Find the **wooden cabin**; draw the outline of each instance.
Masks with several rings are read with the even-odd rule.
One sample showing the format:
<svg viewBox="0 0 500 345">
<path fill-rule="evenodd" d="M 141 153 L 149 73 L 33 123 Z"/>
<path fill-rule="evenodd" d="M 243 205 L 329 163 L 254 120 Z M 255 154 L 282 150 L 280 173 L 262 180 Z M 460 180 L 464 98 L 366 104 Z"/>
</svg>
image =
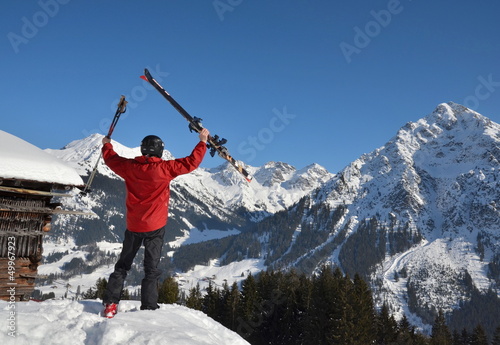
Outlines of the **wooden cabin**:
<svg viewBox="0 0 500 345">
<path fill-rule="evenodd" d="M 43 251 L 43 235 L 50 231 L 53 214 L 62 213 L 78 214 L 82 212 L 61 210 L 60 203 L 54 203 L 55 198 L 70 197 L 69 190 L 83 185 L 83 181 L 76 171 L 51 155 L 21 139 L 0 130 L 0 299 L 11 301 L 28 300 L 34 290 L 38 267 L 42 259 Z"/>
</svg>

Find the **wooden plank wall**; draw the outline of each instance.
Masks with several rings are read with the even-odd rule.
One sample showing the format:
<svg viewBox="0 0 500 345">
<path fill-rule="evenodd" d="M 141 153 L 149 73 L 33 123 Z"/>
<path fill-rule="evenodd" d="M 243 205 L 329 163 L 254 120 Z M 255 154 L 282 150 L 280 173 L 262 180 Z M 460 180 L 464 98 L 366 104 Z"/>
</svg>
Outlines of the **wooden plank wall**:
<svg viewBox="0 0 500 345">
<path fill-rule="evenodd" d="M 42 257 L 43 232 L 50 230 L 51 214 L 29 211 L 50 207 L 51 196 L 24 195 L 0 192 L 0 203 L 4 211 L 0 211 L 0 299 L 13 301 L 28 300 L 34 289 L 38 266 Z M 17 210 L 4 210 L 10 207 Z"/>
</svg>

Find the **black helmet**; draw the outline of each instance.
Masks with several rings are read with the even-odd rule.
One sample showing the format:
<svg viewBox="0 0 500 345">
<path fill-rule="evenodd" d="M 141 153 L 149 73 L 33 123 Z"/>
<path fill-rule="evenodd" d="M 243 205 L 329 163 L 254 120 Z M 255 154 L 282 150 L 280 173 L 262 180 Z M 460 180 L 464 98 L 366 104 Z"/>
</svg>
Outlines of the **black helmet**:
<svg viewBox="0 0 500 345">
<path fill-rule="evenodd" d="M 163 141 L 157 136 L 153 135 L 148 135 L 142 140 L 141 145 L 141 154 L 144 155 L 155 156 L 161 158 L 163 153 L 164 145 Z"/>
</svg>

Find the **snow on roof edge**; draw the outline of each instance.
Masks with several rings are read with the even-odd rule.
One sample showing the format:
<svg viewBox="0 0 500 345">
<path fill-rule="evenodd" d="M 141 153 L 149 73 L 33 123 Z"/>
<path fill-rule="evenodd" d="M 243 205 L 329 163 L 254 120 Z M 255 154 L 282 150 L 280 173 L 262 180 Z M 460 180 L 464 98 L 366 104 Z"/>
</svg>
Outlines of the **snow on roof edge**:
<svg viewBox="0 0 500 345">
<path fill-rule="evenodd" d="M 1 130 L 0 131 L 0 178 L 5 179 L 16 179 L 59 184 L 69 186 L 83 186 L 84 182 L 75 170 L 67 165 L 62 161 L 30 143 L 20 138 Z"/>
</svg>

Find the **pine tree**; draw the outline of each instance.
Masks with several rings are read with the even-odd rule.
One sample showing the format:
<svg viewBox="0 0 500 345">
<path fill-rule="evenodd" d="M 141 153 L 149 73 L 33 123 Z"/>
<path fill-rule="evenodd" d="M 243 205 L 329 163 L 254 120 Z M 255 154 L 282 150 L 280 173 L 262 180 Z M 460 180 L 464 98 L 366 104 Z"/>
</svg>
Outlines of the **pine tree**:
<svg viewBox="0 0 500 345">
<path fill-rule="evenodd" d="M 411 342 L 408 344 L 404 344 L 405 345 L 409 345 L 409 344 L 416 345 L 428 345 L 429 343 L 429 342 L 428 338 L 421 333 L 415 332 L 414 331 Z"/>
<path fill-rule="evenodd" d="M 371 344 L 375 339 L 375 317 L 373 299 L 371 291 L 369 287 L 363 279 L 357 273 L 354 277 L 353 286 L 349 300 L 353 311 L 353 326 L 354 324 L 353 334 L 354 344 Z"/>
<path fill-rule="evenodd" d="M 377 339 L 376 344 L 390 344 L 396 341 L 397 337 L 397 323 L 393 316 L 389 314 L 389 309 L 388 304 L 384 303 L 381 309 L 379 314 L 376 319 L 377 329 Z"/>
<path fill-rule="evenodd" d="M 130 293 L 128 289 L 123 289 L 122 292 L 121 296 L 121 300 L 128 300 L 132 299 L 130 297 Z"/>
<path fill-rule="evenodd" d="M 210 280 L 205 295 L 202 299 L 202 311 L 210 317 L 217 321 L 222 321 L 222 313 L 220 307 L 220 291 L 217 289 L 215 289 L 212 280 Z"/>
<path fill-rule="evenodd" d="M 222 323 L 228 328 L 232 330 L 236 330 L 236 321 L 238 316 L 238 312 L 240 303 L 240 294 L 237 283 L 233 281 L 233 284 L 230 289 L 226 281 L 223 287 L 222 297 L 223 301 L 223 319 Z"/>
<path fill-rule="evenodd" d="M 467 330 L 467 329 L 464 328 L 461 333 L 461 343 L 457 344 L 460 345 L 469 345 L 470 343 L 470 336 Z"/>
<path fill-rule="evenodd" d="M 104 278 L 98 278 L 97 282 L 96 283 L 96 292 L 97 298 L 102 299 L 106 290 L 107 284 L 107 280 Z"/>
<path fill-rule="evenodd" d="M 284 302 L 283 278 L 284 276 L 283 272 L 266 271 L 260 273 L 256 282 L 259 296 L 259 303 L 255 305 L 255 312 L 261 325 L 258 326 L 258 336 L 254 336 L 253 343 L 276 343 L 282 330 L 283 322 L 280 322 L 282 311 L 279 306 Z"/>
<path fill-rule="evenodd" d="M 286 273 L 280 272 L 272 272 L 268 275 L 262 274 L 259 278 L 259 287 L 263 286 L 262 301 L 262 310 L 266 315 L 263 325 L 261 329 L 262 343 L 270 343 L 278 345 L 285 344 L 293 344 L 298 341 L 301 334 L 300 327 L 303 325 L 302 320 L 304 308 L 300 304 L 300 296 L 301 281 L 294 270 Z M 261 279 L 265 280 L 261 285 Z"/>
<path fill-rule="evenodd" d="M 356 310 L 356 315 L 354 309 L 355 301 L 358 296 L 355 296 L 354 285 L 348 275 L 344 276 L 338 267 L 334 273 L 334 278 L 338 285 L 338 288 L 340 292 L 338 302 L 339 311 L 338 312 L 339 319 L 337 321 L 337 326 L 335 332 L 335 337 L 341 344 L 360 344 L 357 340 L 359 325 L 356 325 L 358 315 L 359 316 Z"/>
<path fill-rule="evenodd" d="M 195 288 L 194 286 L 190 291 L 188 296 L 186 300 L 186 307 L 196 310 L 202 310 L 202 297 L 199 284 L 197 284 Z"/>
<path fill-rule="evenodd" d="M 81 298 L 84 299 L 93 299 L 102 298 L 106 289 L 107 284 L 107 280 L 104 278 L 98 278 L 94 286 L 90 287 L 87 291 L 81 294 Z"/>
<path fill-rule="evenodd" d="M 493 336 L 492 345 L 500 345 L 500 326 L 498 326 L 495 331 Z"/>
<path fill-rule="evenodd" d="M 242 285 L 241 298 L 241 316 L 246 320 L 250 320 L 256 315 L 254 315 L 256 307 L 259 304 L 260 300 L 256 282 L 252 274 L 249 274 L 247 278 L 243 281 Z"/>
<path fill-rule="evenodd" d="M 82 299 L 96 299 L 97 297 L 97 295 L 95 287 L 91 287 L 81 295 Z"/>
<path fill-rule="evenodd" d="M 310 285 L 309 281 L 305 275 L 299 275 L 293 270 L 285 275 L 280 287 L 282 294 L 276 294 L 276 312 L 277 324 L 279 325 L 276 340 L 276 344 L 298 344 L 302 333 L 302 328 L 304 325 L 304 316 L 307 309 L 305 301 L 310 300 Z"/>
<path fill-rule="evenodd" d="M 316 277 L 312 277 L 312 295 L 311 302 L 307 317 L 307 327 L 305 330 L 305 338 L 309 344 L 321 344 L 340 343 L 338 338 L 340 329 L 339 322 L 342 316 L 343 309 L 346 305 L 341 302 L 345 300 L 345 296 L 340 295 L 345 292 L 340 289 L 340 285 L 330 267 L 324 266 Z"/>
<path fill-rule="evenodd" d="M 463 345 L 462 342 L 460 333 L 456 330 L 454 330 L 452 336 L 452 345 Z"/>
<path fill-rule="evenodd" d="M 430 344 L 433 345 L 452 345 L 452 340 L 453 342 L 452 336 L 446 324 L 444 313 L 442 310 L 439 310 L 437 317 L 435 319 L 432 329 L 431 339 Z"/>
<path fill-rule="evenodd" d="M 304 274 L 302 274 L 299 279 L 298 287 L 296 293 L 297 297 L 298 309 L 297 313 L 298 313 L 300 317 L 297 321 L 297 326 L 294 331 L 296 332 L 295 341 L 296 344 L 307 344 L 307 337 L 311 319 L 309 315 L 313 306 L 313 281 Z"/>
<path fill-rule="evenodd" d="M 471 340 L 470 345 L 488 345 L 488 342 L 486 334 L 483 327 L 479 325 L 474 328 L 473 333 L 471 337 Z"/>
<path fill-rule="evenodd" d="M 261 302 L 257 288 L 256 282 L 252 274 L 249 274 L 247 278 L 242 283 L 239 313 L 237 320 L 236 330 L 239 334 L 244 336 L 250 343 L 255 344 L 256 339 L 259 339 L 259 330 L 262 325 L 264 320 L 264 316 L 261 312 L 258 307 L 261 306 Z"/>
<path fill-rule="evenodd" d="M 402 318 L 398 323 L 398 328 L 396 344 L 407 344 L 405 345 L 413 344 L 413 340 L 414 330 L 407 318 L 404 314 Z"/>
<path fill-rule="evenodd" d="M 175 303 L 179 301 L 179 287 L 177 281 L 172 277 L 168 276 L 161 284 L 159 288 L 158 295 L 158 302 L 160 303 L 171 304 Z"/>
</svg>

